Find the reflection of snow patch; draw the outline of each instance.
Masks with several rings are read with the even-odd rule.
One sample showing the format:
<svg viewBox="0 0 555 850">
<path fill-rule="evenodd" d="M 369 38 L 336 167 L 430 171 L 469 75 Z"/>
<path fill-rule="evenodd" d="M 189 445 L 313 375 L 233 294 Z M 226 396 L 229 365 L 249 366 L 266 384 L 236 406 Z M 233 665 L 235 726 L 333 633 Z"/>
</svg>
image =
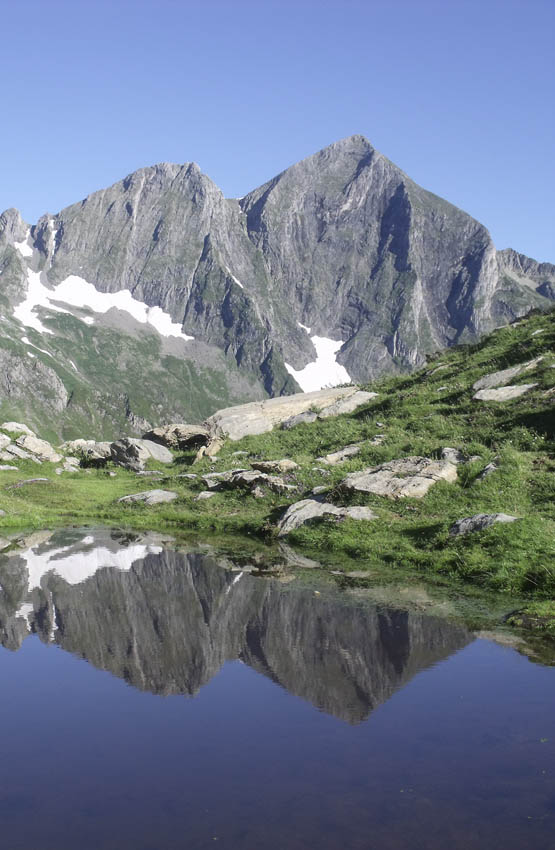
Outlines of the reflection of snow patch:
<svg viewBox="0 0 555 850">
<path fill-rule="evenodd" d="M 28 583 L 28 591 L 41 586 L 41 579 L 49 572 L 54 572 L 68 583 L 72 585 L 79 584 L 95 574 L 100 568 L 113 567 L 123 571 L 128 571 L 136 561 L 143 559 L 150 554 L 158 554 L 163 551 L 162 547 L 149 544 L 134 544 L 116 551 L 112 551 L 102 546 L 96 547 L 90 551 L 75 551 L 73 546 L 55 549 L 40 553 L 36 551 L 39 547 L 33 547 L 21 553 L 21 557 L 25 560 L 29 576 Z"/>
<path fill-rule="evenodd" d="M 23 603 L 17 610 L 15 613 L 15 617 L 21 617 L 25 619 L 26 625 L 28 630 L 30 631 L 30 627 L 29 620 L 30 615 L 34 613 L 34 608 L 32 603 Z"/>
<path fill-rule="evenodd" d="M 301 370 L 297 371 L 288 364 L 284 364 L 287 370 L 295 379 L 304 392 L 309 392 L 344 383 L 350 383 L 351 379 L 345 367 L 337 363 L 336 354 L 345 342 L 314 336 L 310 339 L 316 350 L 316 360 L 305 367 Z"/>
<path fill-rule="evenodd" d="M 244 573 L 241 571 L 233 580 L 226 590 L 226 596 L 230 591 L 233 586 L 238 583 L 241 578 L 243 577 Z"/>
<path fill-rule="evenodd" d="M 14 309 L 14 314 L 25 326 L 34 328 L 42 333 L 53 333 L 44 327 L 35 312 L 37 307 L 43 307 L 62 313 L 70 312 L 53 302 L 61 302 L 70 306 L 81 308 L 88 308 L 99 314 L 105 313 L 114 308 L 127 312 L 140 323 L 150 325 L 164 337 L 177 337 L 190 341 L 194 338 L 183 333 L 180 324 L 173 322 L 170 315 L 157 306 L 151 307 L 135 299 L 129 290 L 123 290 L 113 293 L 104 293 L 97 290 L 94 286 L 78 276 L 71 275 L 51 290 L 42 282 L 40 273 L 28 270 L 28 290 L 25 300 Z M 93 317 L 84 317 L 83 321 L 90 325 L 94 322 Z"/>
<path fill-rule="evenodd" d="M 225 268 L 227 272 L 235 283 L 241 288 L 244 289 L 243 285 L 233 274 L 227 266 L 225 266 Z"/>
</svg>

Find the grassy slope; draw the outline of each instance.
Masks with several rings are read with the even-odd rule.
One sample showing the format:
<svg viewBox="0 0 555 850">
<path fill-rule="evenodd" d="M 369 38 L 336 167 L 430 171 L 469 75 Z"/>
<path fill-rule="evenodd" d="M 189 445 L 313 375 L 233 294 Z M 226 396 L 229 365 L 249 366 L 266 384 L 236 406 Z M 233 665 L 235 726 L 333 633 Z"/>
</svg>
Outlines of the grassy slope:
<svg viewBox="0 0 555 850">
<path fill-rule="evenodd" d="M 322 520 L 291 535 L 289 541 L 313 556 L 328 559 L 347 571 L 386 569 L 459 579 L 485 588 L 546 600 L 555 598 L 555 394 L 548 394 L 555 383 L 555 313 L 531 317 L 517 326 L 498 330 L 479 345 L 449 350 L 413 376 L 387 379 L 372 387 L 380 396 L 353 414 L 226 444 L 216 465 L 204 460 L 194 472 L 248 465 L 248 457 L 232 455 L 237 451 L 248 451 L 250 459 L 291 457 L 302 466 L 288 481 L 298 484 L 298 494 L 288 497 L 270 494 L 259 500 L 235 491 L 219 493 L 208 501 L 194 502 L 203 484 L 176 478 L 189 464 L 193 456 L 181 456 L 165 471 L 163 484 L 118 469 L 115 479 L 98 470 L 56 476 L 49 465 L 22 464 L 19 472 L 0 472 L 1 507 L 7 512 L 0 520 L 2 534 L 20 528 L 88 521 L 217 534 L 238 533 L 273 537 L 275 520 L 290 502 L 306 497 L 313 486 L 325 484 L 333 503 L 345 502 L 336 487 L 347 472 L 410 454 L 437 455 L 443 446 L 453 446 L 480 459 L 460 468 L 457 484 L 437 483 L 424 499 L 392 502 L 377 496 L 356 497 L 351 503 L 371 505 L 380 518 L 372 522 Z M 485 403 L 472 400 L 472 383 L 483 375 L 541 355 L 545 358 L 538 368 L 512 381 L 540 384 L 533 392 L 509 403 Z M 448 529 L 454 520 L 477 513 L 499 511 L 522 517 L 521 521 L 450 539 Z M 118 495 L 161 486 L 179 491 L 179 500 L 156 508 L 116 505 Z M 363 442 L 362 453 L 351 462 L 330 469 L 328 477 L 313 469 L 316 457 L 354 442 Z M 52 483 L 7 490 L 10 482 L 38 475 L 48 476 Z M 489 460 L 499 457 L 500 468 L 481 483 L 475 478 Z M 368 445 L 368 439 L 380 432 L 386 433 L 386 440 L 380 447 Z"/>
</svg>

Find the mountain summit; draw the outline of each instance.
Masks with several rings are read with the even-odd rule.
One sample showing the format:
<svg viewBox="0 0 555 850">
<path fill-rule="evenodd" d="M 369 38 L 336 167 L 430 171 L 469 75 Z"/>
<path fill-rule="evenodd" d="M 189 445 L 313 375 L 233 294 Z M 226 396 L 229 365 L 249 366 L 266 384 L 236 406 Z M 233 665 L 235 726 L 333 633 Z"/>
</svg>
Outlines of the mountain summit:
<svg viewBox="0 0 555 850">
<path fill-rule="evenodd" d="M 196 164 L 161 164 L 140 170 L 54 215 L 46 215 L 30 228 L 13 209 L 0 215 L 0 295 L 4 333 L 0 345 L 0 416 L 18 418 L 68 438 L 84 425 L 91 436 L 112 437 L 124 427 L 132 434 L 162 420 L 199 420 L 223 405 L 349 381 L 368 381 L 383 373 L 406 371 L 420 365 L 429 353 L 461 341 L 470 341 L 534 308 L 549 308 L 555 297 L 555 265 L 537 263 L 512 250 L 497 252 L 486 228 L 465 213 L 417 185 L 359 134 L 335 143 L 291 167 L 241 199 L 227 199 Z"/>
</svg>

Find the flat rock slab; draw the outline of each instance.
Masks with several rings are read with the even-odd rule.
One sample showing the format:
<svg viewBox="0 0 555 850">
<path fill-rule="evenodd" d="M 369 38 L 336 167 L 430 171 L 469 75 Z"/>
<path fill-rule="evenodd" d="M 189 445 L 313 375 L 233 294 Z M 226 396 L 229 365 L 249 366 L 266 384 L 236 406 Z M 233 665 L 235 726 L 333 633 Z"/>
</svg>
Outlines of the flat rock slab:
<svg viewBox="0 0 555 850">
<path fill-rule="evenodd" d="M 457 469 L 456 465 L 447 460 L 434 460 L 429 458 L 416 456 L 404 457 L 384 464 L 348 475 L 341 484 L 342 488 L 349 492 L 358 492 L 371 493 L 393 499 L 409 497 L 416 498 L 422 498 L 437 481 L 444 480 L 453 483 L 457 478 Z"/>
<path fill-rule="evenodd" d="M 174 423 L 167 425 L 158 427 L 150 430 L 143 434 L 143 439 L 151 441 L 173 449 L 182 449 L 191 446 L 197 446 L 204 445 L 208 442 L 210 434 L 208 428 L 201 425 L 191 425 L 184 423 Z"/>
<path fill-rule="evenodd" d="M 360 453 L 361 445 L 353 444 L 342 449 L 322 457 L 316 459 L 318 462 L 325 463 L 329 465 L 336 465 L 344 462 Z"/>
<path fill-rule="evenodd" d="M 33 455 L 42 461 L 58 463 L 62 460 L 62 456 L 55 451 L 51 444 L 34 436 L 28 435 L 22 435 L 15 442 L 18 447 L 27 452 Z"/>
<path fill-rule="evenodd" d="M 523 372 L 534 369 L 543 359 L 542 355 L 531 360 L 500 371 L 488 374 L 477 381 L 473 384 L 473 390 L 480 390 L 503 386 L 509 381 L 516 377 Z"/>
<path fill-rule="evenodd" d="M 449 532 L 450 536 L 457 536 L 471 532 L 480 531 L 489 527 L 496 523 L 512 523 L 520 518 L 502 513 L 487 514 L 481 513 L 457 521 L 450 527 Z"/>
<path fill-rule="evenodd" d="M 15 457 L 22 460 L 32 460 L 38 464 L 43 463 L 38 458 L 25 451 L 15 444 L 10 444 L 5 449 L 0 452 L 0 459 L 5 460 L 11 460 Z"/>
<path fill-rule="evenodd" d="M 122 497 L 116 500 L 121 503 L 129 503 L 142 502 L 148 505 L 153 505 L 170 502 L 177 498 L 178 494 L 176 492 L 158 489 L 154 489 Z"/>
<path fill-rule="evenodd" d="M 492 389 L 483 389 L 477 392 L 473 397 L 475 400 L 500 402 L 514 399 L 519 397 L 538 386 L 537 382 L 530 384 L 525 384 L 499 387 Z"/>
<path fill-rule="evenodd" d="M 297 415 L 309 412 L 313 407 L 318 412 L 340 400 L 349 398 L 359 392 L 357 387 L 323 389 L 315 392 L 293 394 L 219 410 L 203 423 L 213 434 L 221 433 L 234 441 L 248 435 L 255 435 L 269 432 L 275 427 Z"/>
<path fill-rule="evenodd" d="M 318 415 L 318 419 L 324 419 L 329 417 L 353 412 L 359 407 L 371 400 L 377 397 L 378 393 L 359 390 L 352 395 L 348 397 L 340 399 L 322 410 Z"/>
<path fill-rule="evenodd" d="M 283 422 L 281 424 L 282 429 L 289 430 L 301 424 L 309 424 L 316 421 L 318 418 L 318 414 L 312 411 L 301 413 L 291 417 Z"/>
<path fill-rule="evenodd" d="M 297 528 L 315 519 L 328 515 L 334 516 L 340 519 L 349 518 L 360 520 L 372 520 L 377 517 L 369 508 L 361 506 L 345 507 L 340 507 L 321 501 L 310 499 L 304 499 L 290 506 L 283 515 L 278 524 L 278 537 L 285 536 Z"/>
<path fill-rule="evenodd" d="M 14 467 L 16 466 L 2 464 L 1 466 L 0 464 L 0 471 L 18 471 L 18 467 Z"/>
</svg>

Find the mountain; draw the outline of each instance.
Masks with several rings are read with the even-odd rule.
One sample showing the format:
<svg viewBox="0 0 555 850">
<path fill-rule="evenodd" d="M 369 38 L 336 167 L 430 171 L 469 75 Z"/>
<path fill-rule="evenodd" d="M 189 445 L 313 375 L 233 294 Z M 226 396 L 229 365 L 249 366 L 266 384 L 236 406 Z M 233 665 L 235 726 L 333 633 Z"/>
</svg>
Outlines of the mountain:
<svg viewBox="0 0 555 850">
<path fill-rule="evenodd" d="M 469 341 L 536 308 L 546 309 L 555 299 L 555 265 L 540 264 L 511 250 L 497 252 L 486 228 L 459 209 L 418 186 L 360 135 L 337 142 L 290 168 L 241 199 L 228 199 L 195 164 L 162 164 L 146 168 L 29 227 L 13 209 L 0 216 L 0 301 L 4 334 L 0 346 L 0 416 L 23 420 L 47 435 L 106 437 L 145 430 L 145 424 L 176 420 L 198 421 L 221 406 L 348 381 L 367 382 L 384 373 L 408 371 L 421 364 L 429 353 L 463 341 Z"/>
<path fill-rule="evenodd" d="M 0 644 L 16 651 L 31 632 L 125 680 L 134 687 L 157 694 L 194 694 L 217 674 L 225 662 L 238 659 L 319 708 L 350 723 L 359 723 L 422 669 L 434 665 L 473 640 L 466 628 L 436 617 L 323 596 L 316 597 L 312 588 L 285 587 L 279 581 L 251 576 L 229 561 L 222 570 L 222 561 L 203 550 L 182 553 L 163 548 L 157 535 L 130 535 L 108 530 L 72 530 L 37 536 L 28 548 L 0 558 Z"/>
</svg>

